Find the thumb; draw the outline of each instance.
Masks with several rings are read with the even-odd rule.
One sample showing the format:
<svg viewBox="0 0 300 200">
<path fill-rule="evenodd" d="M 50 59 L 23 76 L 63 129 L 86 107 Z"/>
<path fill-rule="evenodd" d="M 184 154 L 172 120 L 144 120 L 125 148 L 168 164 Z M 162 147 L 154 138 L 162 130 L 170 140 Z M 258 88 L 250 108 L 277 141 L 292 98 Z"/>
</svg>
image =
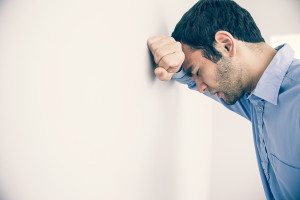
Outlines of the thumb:
<svg viewBox="0 0 300 200">
<path fill-rule="evenodd" d="M 165 69 L 161 67 L 157 67 L 154 72 L 158 79 L 162 81 L 167 81 L 171 79 L 174 73 L 170 73 L 165 70 Z"/>
</svg>

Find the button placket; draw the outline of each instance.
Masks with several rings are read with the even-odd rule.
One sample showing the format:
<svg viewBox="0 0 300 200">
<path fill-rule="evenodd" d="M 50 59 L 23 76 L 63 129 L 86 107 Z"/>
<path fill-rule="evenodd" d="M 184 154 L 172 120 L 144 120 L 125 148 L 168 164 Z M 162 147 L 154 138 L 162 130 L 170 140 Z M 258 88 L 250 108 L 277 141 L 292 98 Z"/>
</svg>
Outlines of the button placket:
<svg viewBox="0 0 300 200">
<path fill-rule="evenodd" d="M 249 99 L 253 106 L 255 110 L 256 116 L 256 124 L 258 133 L 258 138 L 259 140 L 257 145 L 259 150 L 258 152 L 261 159 L 261 161 L 260 161 L 265 175 L 268 181 L 269 179 L 269 172 L 268 168 L 269 162 L 264 136 L 263 131 L 263 120 L 264 104 L 264 100 L 261 99 L 255 96 L 253 96 Z"/>
<path fill-rule="evenodd" d="M 268 180 L 269 180 L 269 169 L 268 171 L 269 160 L 268 156 L 267 151 L 264 134 L 263 133 L 263 121 L 264 103 L 261 101 L 257 103 L 256 107 L 257 117 L 258 127 L 258 131 L 260 142 L 259 147 L 260 145 L 260 154 L 262 161 L 262 166 L 265 174 Z"/>
</svg>

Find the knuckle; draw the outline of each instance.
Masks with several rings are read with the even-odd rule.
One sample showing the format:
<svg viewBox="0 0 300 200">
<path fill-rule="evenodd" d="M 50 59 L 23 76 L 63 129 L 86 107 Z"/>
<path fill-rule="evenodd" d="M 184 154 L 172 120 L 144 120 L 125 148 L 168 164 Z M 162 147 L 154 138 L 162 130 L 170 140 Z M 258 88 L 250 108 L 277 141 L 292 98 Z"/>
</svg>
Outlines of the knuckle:
<svg viewBox="0 0 300 200">
<path fill-rule="evenodd" d="M 148 45 L 151 44 L 151 38 L 149 38 L 148 37 L 147 42 Z"/>
<path fill-rule="evenodd" d="M 182 44 L 179 42 L 174 43 L 176 44 L 176 47 L 182 49 Z"/>
<path fill-rule="evenodd" d="M 162 57 L 163 55 L 163 51 L 160 49 L 156 49 L 155 54 L 156 57 Z"/>
<path fill-rule="evenodd" d="M 147 41 L 148 46 L 149 45 L 152 45 L 157 39 L 163 37 L 161 36 L 151 36 L 153 37 L 149 37 Z"/>
<path fill-rule="evenodd" d="M 170 67 L 167 71 L 170 73 L 172 73 L 176 72 L 176 68 L 172 67 Z"/>
<path fill-rule="evenodd" d="M 165 56 L 161 59 L 162 63 L 163 63 L 167 65 L 170 65 L 169 61 L 167 56 Z"/>
<path fill-rule="evenodd" d="M 176 68 L 181 65 L 181 61 L 180 57 L 178 57 L 175 53 L 174 55 L 170 61 L 170 66 Z"/>
<path fill-rule="evenodd" d="M 151 45 L 151 49 L 155 52 L 157 49 L 157 45 L 154 44 L 156 43 L 152 44 Z"/>
<path fill-rule="evenodd" d="M 177 68 L 181 65 L 181 61 L 176 57 L 175 59 L 174 56 L 168 55 L 166 56 L 164 56 L 161 60 L 161 62 L 162 64 L 168 66 L 166 67 Z"/>
<path fill-rule="evenodd" d="M 169 67 L 173 68 L 176 67 L 176 61 L 174 59 L 170 59 L 168 62 Z"/>
<path fill-rule="evenodd" d="M 170 65 L 170 67 L 174 68 L 178 68 L 179 65 L 180 67 L 180 62 L 177 61 L 179 60 L 174 60 Z"/>
<path fill-rule="evenodd" d="M 150 47 L 151 46 L 153 42 L 152 42 L 154 38 L 155 37 L 150 37 L 149 39 L 148 37 L 147 43 Z"/>
<path fill-rule="evenodd" d="M 175 38 L 169 37 L 167 40 L 167 41 L 172 43 L 177 42 L 173 39 Z"/>
</svg>

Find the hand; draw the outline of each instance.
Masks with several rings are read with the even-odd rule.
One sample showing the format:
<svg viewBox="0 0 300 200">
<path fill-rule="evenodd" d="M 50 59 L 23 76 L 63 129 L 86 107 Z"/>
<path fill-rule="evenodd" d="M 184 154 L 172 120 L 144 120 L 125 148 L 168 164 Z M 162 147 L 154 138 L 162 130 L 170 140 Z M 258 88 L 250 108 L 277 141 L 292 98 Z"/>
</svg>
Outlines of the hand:
<svg viewBox="0 0 300 200">
<path fill-rule="evenodd" d="M 182 46 L 180 42 L 176 42 L 173 37 L 165 36 L 155 36 L 148 39 L 147 42 L 149 48 L 154 57 L 155 62 L 157 66 L 154 72 L 158 79 L 164 81 L 170 80 L 174 74 L 175 73 L 179 70 L 183 62 L 184 62 L 185 56 L 182 50 Z"/>
</svg>

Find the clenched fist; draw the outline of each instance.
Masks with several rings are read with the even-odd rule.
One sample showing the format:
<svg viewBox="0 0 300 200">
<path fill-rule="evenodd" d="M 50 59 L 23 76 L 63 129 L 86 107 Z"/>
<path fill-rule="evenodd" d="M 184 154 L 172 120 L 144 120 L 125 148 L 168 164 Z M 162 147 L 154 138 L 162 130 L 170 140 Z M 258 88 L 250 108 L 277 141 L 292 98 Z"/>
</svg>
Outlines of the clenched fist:
<svg viewBox="0 0 300 200">
<path fill-rule="evenodd" d="M 154 57 L 155 62 L 157 66 L 155 70 L 155 74 L 160 80 L 165 81 L 169 80 L 172 78 L 173 74 L 177 72 L 180 68 L 183 62 L 184 62 L 185 56 L 182 50 L 182 47 L 180 42 L 176 42 L 173 37 L 165 36 L 156 36 L 149 38 L 147 42 L 148 46 Z"/>
</svg>

